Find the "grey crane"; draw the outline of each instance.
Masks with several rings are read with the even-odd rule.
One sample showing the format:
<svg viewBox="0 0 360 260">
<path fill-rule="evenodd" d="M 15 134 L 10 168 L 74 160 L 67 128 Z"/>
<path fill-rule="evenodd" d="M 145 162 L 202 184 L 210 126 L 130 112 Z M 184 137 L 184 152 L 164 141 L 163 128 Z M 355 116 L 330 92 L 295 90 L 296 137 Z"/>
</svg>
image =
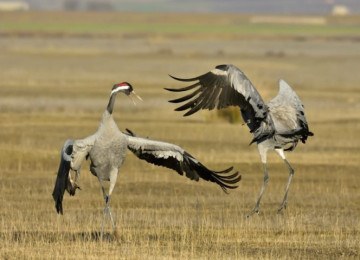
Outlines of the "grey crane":
<svg viewBox="0 0 360 260">
<path fill-rule="evenodd" d="M 275 150 L 283 160 L 289 169 L 289 175 L 283 199 L 278 210 L 280 213 L 287 205 L 288 193 L 291 181 L 294 175 L 294 170 L 286 158 L 284 152 L 294 150 L 299 141 L 305 142 L 309 136 L 314 136 L 309 130 L 304 111 L 304 107 L 300 99 L 291 87 L 283 80 L 279 80 L 279 91 L 276 97 L 266 104 L 254 86 L 242 71 L 233 65 L 228 64 L 217 66 L 212 70 L 200 76 L 188 79 L 184 79 L 170 76 L 176 80 L 187 82 L 194 82 L 189 86 L 177 89 L 171 88 L 165 88 L 166 90 L 175 92 L 192 91 L 190 94 L 177 99 L 168 101 L 174 103 L 188 102 L 174 110 L 179 111 L 189 110 L 183 116 L 188 116 L 202 109 L 219 109 L 231 106 L 239 106 L 243 119 L 254 136 L 250 144 L 257 143 L 257 145 L 264 171 L 264 177 L 262 186 L 257 200 L 255 206 L 247 216 L 258 213 L 260 209 L 260 202 L 269 180 L 267 165 L 267 152 L 270 150 Z"/>
<path fill-rule="evenodd" d="M 57 213 L 63 214 L 62 200 L 66 189 L 70 195 L 74 195 L 76 191 L 79 187 L 77 183 L 82 162 L 86 159 L 90 158 L 90 170 L 93 175 L 97 177 L 100 183 L 105 201 L 105 205 L 101 231 L 101 235 L 103 234 L 104 222 L 107 216 L 110 217 L 113 229 L 115 230 L 115 223 L 110 208 L 110 198 L 114 188 L 120 167 L 124 161 L 128 149 L 131 151 L 139 158 L 153 164 L 166 167 L 176 171 L 180 175 L 184 174 L 192 180 L 198 181 L 200 178 L 218 184 L 225 192 L 229 189 L 234 189 L 241 178 L 238 172 L 232 172 L 233 167 L 220 171 L 214 171 L 207 168 L 191 155 L 179 146 L 169 143 L 151 140 L 135 136 L 129 129 L 127 133 L 122 133 L 117 126 L 112 116 L 115 99 L 117 93 L 122 92 L 128 96 L 135 93 L 132 86 L 126 82 L 122 82 L 113 86 L 108 104 L 102 116 L 98 130 L 92 135 L 83 139 L 66 141 L 61 151 L 61 158 L 54 189 L 52 195 L 55 202 Z M 105 181 L 110 181 L 109 188 L 107 193 L 104 184 Z"/>
</svg>

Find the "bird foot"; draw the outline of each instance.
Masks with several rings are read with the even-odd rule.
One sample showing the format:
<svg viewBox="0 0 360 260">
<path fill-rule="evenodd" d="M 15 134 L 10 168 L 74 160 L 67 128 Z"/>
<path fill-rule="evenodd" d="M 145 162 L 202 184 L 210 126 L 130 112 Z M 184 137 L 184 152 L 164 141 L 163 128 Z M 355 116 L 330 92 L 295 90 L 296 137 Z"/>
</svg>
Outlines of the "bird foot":
<svg viewBox="0 0 360 260">
<path fill-rule="evenodd" d="M 286 201 L 284 202 L 280 205 L 280 207 L 277 211 L 278 214 L 282 212 L 282 210 L 287 208 L 287 202 Z"/>
<path fill-rule="evenodd" d="M 118 228 L 114 229 L 113 234 L 113 236 L 115 240 L 120 242 L 120 241 L 124 240 L 123 239 L 121 235 L 118 231 L 117 229 Z"/>
<path fill-rule="evenodd" d="M 246 216 L 246 218 L 250 218 L 254 213 L 259 214 L 259 207 L 257 206 L 255 206 L 253 210 Z"/>
<path fill-rule="evenodd" d="M 67 190 L 70 195 L 70 196 L 74 196 L 77 189 L 81 190 L 80 186 L 74 181 L 68 181 L 67 184 L 66 190 Z"/>
</svg>

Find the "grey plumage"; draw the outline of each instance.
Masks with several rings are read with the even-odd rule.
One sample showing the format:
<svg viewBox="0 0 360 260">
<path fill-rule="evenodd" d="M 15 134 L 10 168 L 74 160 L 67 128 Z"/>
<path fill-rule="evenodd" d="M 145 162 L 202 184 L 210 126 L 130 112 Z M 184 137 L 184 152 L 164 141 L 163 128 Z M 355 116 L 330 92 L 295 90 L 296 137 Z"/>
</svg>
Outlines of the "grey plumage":
<svg viewBox="0 0 360 260">
<path fill-rule="evenodd" d="M 59 166 L 57 178 L 55 184 L 53 195 L 53 197 L 55 201 L 55 205 L 57 212 L 63 214 L 62 204 L 63 196 L 66 189 L 72 197 L 75 193 L 76 188 L 72 188 L 76 186 L 74 186 L 69 177 L 69 176 L 71 157 L 73 142 L 72 140 L 66 140 L 63 147 L 61 151 L 61 155 L 60 164 Z"/>
<path fill-rule="evenodd" d="M 175 79 L 184 82 L 193 82 L 191 86 L 176 89 L 172 88 L 165 89 L 174 92 L 192 91 L 190 94 L 176 99 L 171 100 L 168 102 L 176 103 L 187 102 L 174 110 L 179 111 L 187 111 L 183 116 L 188 116 L 202 109 L 219 109 L 231 106 L 238 106 L 245 122 L 254 136 L 250 144 L 257 143 L 262 162 L 264 165 L 264 182 L 256 204 L 250 215 L 259 211 L 260 201 L 268 181 L 268 176 L 266 164 L 266 155 L 268 150 L 275 150 L 283 159 L 289 169 L 289 179 L 287 184 L 284 198 L 279 209 L 279 213 L 287 204 L 287 196 L 289 187 L 294 171 L 290 164 L 285 158 L 284 151 L 290 151 L 294 149 L 299 141 L 305 142 L 309 136 L 314 135 L 309 130 L 307 121 L 305 116 L 304 107 L 300 99 L 290 86 L 283 80 L 279 80 L 279 91 L 278 95 L 266 104 L 256 89 L 251 82 L 242 71 L 233 65 L 219 65 L 214 69 L 200 76 L 188 79 L 184 79 L 170 76 Z"/>
<path fill-rule="evenodd" d="M 209 170 L 191 155 L 180 147 L 176 145 L 168 143 L 136 137 L 128 136 L 127 139 L 127 147 L 139 158 L 156 165 L 166 167 L 174 170 L 181 175 L 186 175 L 189 179 L 197 181 L 201 178 L 202 179 L 216 183 L 222 188 L 225 193 L 228 189 L 232 189 L 238 186 L 234 186 L 240 179 L 238 172 L 228 174 L 232 171 L 233 167 L 220 171 Z"/>
<path fill-rule="evenodd" d="M 78 186 L 76 182 L 80 174 L 81 165 L 85 159 L 90 159 L 90 170 L 93 175 L 97 177 L 101 185 L 105 201 L 104 217 L 109 214 L 114 229 L 115 225 L 110 208 L 110 197 L 115 185 L 118 174 L 118 170 L 125 158 L 128 149 L 134 153 L 137 157 L 153 164 L 166 167 L 174 170 L 180 174 L 197 181 L 201 178 L 202 179 L 216 183 L 225 191 L 236 188 L 236 184 L 241 178 L 238 172 L 230 172 L 234 169 L 231 167 L 222 171 L 212 171 L 207 168 L 179 146 L 164 142 L 155 141 L 138 137 L 131 131 L 127 129 L 127 133 L 122 133 L 118 128 L 112 116 L 115 97 L 118 92 L 123 92 L 128 96 L 134 93 L 132 86 L 128 83 L 124 82 L 113 86 L 108 105 L 102 116 L 98 130 L 92 135 L 86 138 L 77 140 L 67 140 L 62 148 L 60 164 L 56 181 L 53 193 L 56 209 L 58 213 L 63 213 L 62 202 L 65 189 L 73 196 Z M 106 193 L 103 181 L 110 181 L 109 189 Z M 69 173 L 71 170 L 75 172 L 74 180 Z"/>
</svg>

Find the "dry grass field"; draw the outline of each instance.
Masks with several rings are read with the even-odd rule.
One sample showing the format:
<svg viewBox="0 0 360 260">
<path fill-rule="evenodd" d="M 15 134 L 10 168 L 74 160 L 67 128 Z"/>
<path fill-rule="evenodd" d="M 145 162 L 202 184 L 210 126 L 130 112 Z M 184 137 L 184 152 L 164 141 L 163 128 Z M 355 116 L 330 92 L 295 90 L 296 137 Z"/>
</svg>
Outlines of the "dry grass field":
<svg viewBox="0 0 360 260">
<path fill-rule="evenodd" d="M 54 258 L 119 259 L 234 259 L 253 258 L 320 259 L 359 258 L 360 254 L 360 44 L 360 17 L 338 18 L 325 17 L 327 24 L 320 25 L 251 24 L 249 16 L 225 15 L 182 15 L 98 13 L 13 13 L 0 15 L 0 259 L 50 259 Z M 253 207 L 262 182 L 262 170 L 256 146 L 247 146 L 251 138 L 247 128 L 240 123 L 231 124 L 218 117 L 216 112 L 205 111 L 184 119 L 167 100 L 175 97 L 162 88 L 180 86 L 168 74 L 186 77 L 201 74 L 221 63 L 233 63 L 245 72 L 267 101 L 278 92 L 278 79 L 283 78 L 297 91 L 305 105 L 309 124 L 315 136 L 287 156 L 296 171 L 290 191 L 288 209 L 282 214 L 276 213 L 284 191 L 288 175 L 286 167 L 274 153 L 269 156 L 270 183 L 263 199 L 260 214 L 247 219 L 246 215 Z M 241 172 L 243 178 L 238 189 L 227 195 L 212 183 L 191 181 L 166 169 L 153 166 L 137 159 L 130 153 L 122 168 L 112 199 L 112 207 L 117 223 L 117 236 L 113 235 L 108 225 L 105 241 L 99 241 L 103 202 L 99 183 L 84 164 L 80 182 L 81 189 L 75 197 L 64 196 L 64 216 L 57 216 L 51 196 L 59 160 L 59 153 L 65 139 L 85 137 L 95 131 L 106 104 L 112 84 L 128 80 L 145 101 L 134 106 L 128 98 L 119 95 L 115 105 L 115 117 L 120 129 L 129 128 L 139 135 L 179 144 L 210 168 L 219 169 L 232 165 Z"/>
</svg>

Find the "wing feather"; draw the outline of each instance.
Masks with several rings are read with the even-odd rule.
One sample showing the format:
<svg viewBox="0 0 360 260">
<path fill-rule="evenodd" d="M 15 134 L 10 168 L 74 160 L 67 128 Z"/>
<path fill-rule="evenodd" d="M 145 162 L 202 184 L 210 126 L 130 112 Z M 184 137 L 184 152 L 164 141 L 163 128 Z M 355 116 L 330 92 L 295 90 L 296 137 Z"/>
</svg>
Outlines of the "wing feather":
<svg viewBox="0 0 360 260">
<path fill-rule="evenodd" d="M 180 175 L 184 175 L 189 179 L 198 181 L 200 178 L 218 184 L 226 193 L 228 189 L 233 189 L 237 187 L 236 184 L 242 179 L 238 172 L 229 173 L 234 169 L 231 167 L 221 171 L 216 171 L 210 170 L 179 146 L 164 142 L 156 141 L 138 137 L 131 136 L 127 136 L 128 148 L 139 158 L 148 162 L 159 166 L 163 166 L 176 171 Z"/>
<path fill-rule="evenodd" d="M 201 89 L 198 89 L 192 93 L 190 93 L 190 94 L 183 97 L 177 99 L 169 100 L 170 103 L 180 103 L 192 98 L 198 94 L 200 93 Z"/>
<path fill-rule="evenodd" d="M 66 189 L 71 196 L 75 195 L 76 189 L 80 188 L 76 182 L 77 178 L 79 175 L 82 162 L 86 159 L 93 145 L 95 140 L 95 135 L 79 140 L 66 140 L 62 148 L 61 152 L 61 156 L 60 163 L 57 176 L 55 183 L 54 189 L 52 195 L 55 202 L 55 207 L 58 214 L 63 214 L 63 210 L 62 203 L 65 191 Z M 74 170 L 76 173 L 75 181 L 74 179 L 73 181 L 70 175 L 70 170 Z"/>
<path fill-rule="evenodd" d="M 165 89 L 174 92 L 181 92 L 191 90 L 193 92 L 185 96 L 169 101 L 175 103 L 188 102 L 174 110 L 179 111 L 189 110 L 183 116 L 187 116 L 197 112 L 201 109 L 210 109 L 208 110 L 225 108 L 229 106 L 237 106 L 241 109 L 244 120 L 248 125 L 251 131 L 254 131 L 267 116 L 268 109 L 266 105 L 258 92 L 243 72 L 233 65 L 219 65 L 212 70 L 200 76 L 187 79 L 184 79 L 172 76 L 171 77 L 178 81 L 187 82 L 197 81 L 190 86 L 177 89 L 167 88 Z M 199 85 L 201 87 L 194 91 L 192 90 Z"/>
<path fill-rule="evenodd" d="M 293 89 L 283 80 L 279 80 L 279 91 L 276 97 L 271 100 L 268 104 L 269 109 L 272 117 L 277 134 L 287 138 L 301 139 L 302 142 L 305 142 L 308 136 L 312 136 L 313 134 L 309 129 L 305 114 L 304 107 L 300 99 Z"/>
<path fill-rule="evenodd" d="M 60 163 L 57 176 L 55 183 L 54 189 L 52 195 L 55 202 L 55 207 L 57 211 L 57 213 L 63 214 L 62 202 L 65 191 L 68 184 L 68 180 L 70 168 L 71 157 L 70 157 L 73 149 L 73 145 L 74 141 L 72 140 L 66 140 L 61 151 L 60 162 Z"/>
<path fill-rule="evenodd" d="M 195 84 L 189 85 L 191 86 L 176 89 L 170 88 L 165 88 L 166 90 L 174 92 L 180 92 L 190 90 L 198 86 L 200 86 L 200 82 L 196 82 Z M 190 81 L 190 82 L 195 80 L 197 79 L 188 79 L 186 80 L 174 77 L 170 75 L 169 76 L 176 80 L 181 81 Z"/>
<path fill-rule="evenodd" d="M 71 168 L 75 171 L 80 171 L 81 165 L 82 163 L 87 157 L 94 144 L 96 137 L 95 135 L 92 135 L 88 137 L 83 139 L 75 140 L 74 143 L 73 147 L 73 151 L 71 155 Z"/>
<path fill-rule="evenodd" d="M 205 92 L 201 94 L 197 100 L 193 102 L 191 109 L 184 114 L 184 116 L 187 116 L 193 114 L 203 108 L 207 106 L 209 98 L 208 100 L 209 95 L 210 97 L 210 92 L 214 92 L 210 89 L 208 89 L 204 91 Z"/>
</svg>

